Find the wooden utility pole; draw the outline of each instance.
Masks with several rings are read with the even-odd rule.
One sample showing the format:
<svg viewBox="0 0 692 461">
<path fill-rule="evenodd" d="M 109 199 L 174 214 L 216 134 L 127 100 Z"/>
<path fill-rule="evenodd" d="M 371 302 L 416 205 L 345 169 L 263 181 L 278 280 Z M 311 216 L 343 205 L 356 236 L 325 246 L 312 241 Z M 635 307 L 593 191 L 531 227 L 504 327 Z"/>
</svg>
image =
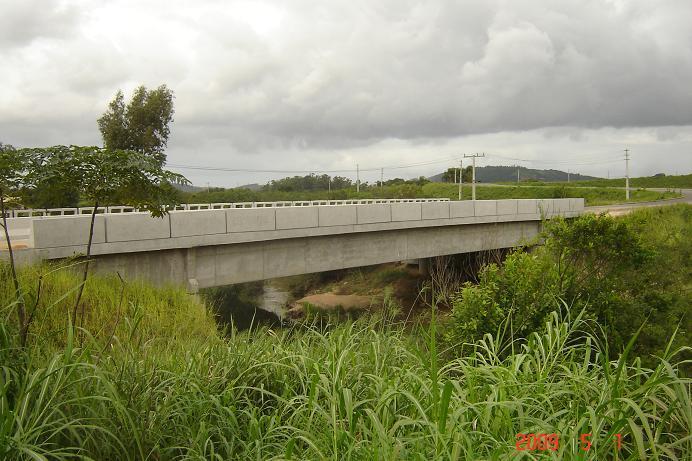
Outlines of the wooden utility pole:
<svg viewBox="0 0 692 461">
<path fill-rule="evenodd" d="M 483 157 L 485 157 L 485 153 L 481 154 L 475 153 L 477 154 L 466 155 L 465 153 L 464 158 L 472 158 L 472 200 L 476 201 L 476 183 L 475 166 L 475 162 L 476 158 Z"/>
</svg>

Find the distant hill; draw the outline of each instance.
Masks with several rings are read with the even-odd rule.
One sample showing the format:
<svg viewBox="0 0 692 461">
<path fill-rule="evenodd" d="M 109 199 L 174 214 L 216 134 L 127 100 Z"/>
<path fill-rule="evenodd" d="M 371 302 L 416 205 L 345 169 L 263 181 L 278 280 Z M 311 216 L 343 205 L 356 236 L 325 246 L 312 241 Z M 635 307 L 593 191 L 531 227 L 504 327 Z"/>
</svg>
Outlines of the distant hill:
<svg viewBox="0 0 692 461">
<path fill-rule="evenodd" d="M 208 189 L 206 188 L 208 187 L 203 187 L 191 185 L 179 184 L 173 184 L 173 187 L 183 192 L 197 192 Z"/>
<path fill-rule="evenodd" d="M 238 186 L 235 188 L 242 189 L 247 189 L 253 191 L 259 191 L 263 186 L 259 184 L 255 183 L 251 183 L 253 184 L 249 184 Z"/>
<path fill-rule="evenodd" d="M 519 177 L 520 181 L 525 181 L 530 180 L 537 181 L 550 182 L 567 181 L 568 177 L 568 173 L 563 171 L 551 169 L 532 169 L 523 167 L 511 166 L 483 166 L 476 168 L 476 177 L 477 181 L 486 183 L 501 182 L 516 182 L 517 178 L 517 169 L 519 169 Z M 595 177 L 570 172 L 569 177 L 570 181 L 600 179 Z M 442 177 L 444 173 L 441 173 L 427 178 L 434 182 L 442 182 Z"/>
</svg>

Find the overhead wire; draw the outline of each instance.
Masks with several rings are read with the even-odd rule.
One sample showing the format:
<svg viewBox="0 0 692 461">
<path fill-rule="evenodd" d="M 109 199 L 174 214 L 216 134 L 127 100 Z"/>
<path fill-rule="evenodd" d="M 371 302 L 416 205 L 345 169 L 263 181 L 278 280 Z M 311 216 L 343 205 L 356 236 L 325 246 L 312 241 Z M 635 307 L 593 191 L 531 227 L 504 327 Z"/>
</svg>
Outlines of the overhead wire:
<svg viewBox="0 0 692 461">
<path fill-rule="evenodd" d="M 320 173 L 324 174 L 368 172 L 403 169 L 431 165 L 453 161 L 457 161 L 462 158 L 461 154 L 442 158 L 406 164 L 374 167 L 333 169 L 272 169 L 250 168 L 239 168 L 212 166 L 179 164 L 175 163 L 166 164 L 170 168 L 186 170 L 211 171 L 245 173 L 264 173 L 281 174 Z M 607 157 L 600 156 L 598 160 L 592 160 L 592 156 L 586 159 L 578 159 L 589 161 L 559 160 L 558 161 L 531 159 L 502 155 L 495 153 L 488 153 L 487 158 L 522 162 L 546 165 L 571 165 L 576 166 L 606 164 L 610 163 L 619 162 L 622 158 L 613 158 L 614 151 L 609 151 L 599 155 L 611 155 Z"/>
</svg>

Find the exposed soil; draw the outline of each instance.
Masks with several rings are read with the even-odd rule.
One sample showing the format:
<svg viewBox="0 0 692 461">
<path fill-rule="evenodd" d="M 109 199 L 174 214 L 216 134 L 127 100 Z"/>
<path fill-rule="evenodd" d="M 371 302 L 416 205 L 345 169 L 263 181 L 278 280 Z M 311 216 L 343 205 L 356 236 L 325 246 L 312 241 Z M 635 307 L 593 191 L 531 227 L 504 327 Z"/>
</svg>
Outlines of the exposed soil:
<svg viewBox="0 0 692 461">
<path fill-rule="evenodd" d="M 369 296 L 352 295 L 342 295 L 331 293 L 320 293 L 304 297 L 294 302 L 291 308 L 287 311 L 287 315 L 291 318 L 298 318 L 304 316 L 305 305 L 313 306 L 323 312 L 331 312 L 335 311 L 352 312 L 365 310 L 369 308 L 373 302 L 373 297 Z"/>
</svg>

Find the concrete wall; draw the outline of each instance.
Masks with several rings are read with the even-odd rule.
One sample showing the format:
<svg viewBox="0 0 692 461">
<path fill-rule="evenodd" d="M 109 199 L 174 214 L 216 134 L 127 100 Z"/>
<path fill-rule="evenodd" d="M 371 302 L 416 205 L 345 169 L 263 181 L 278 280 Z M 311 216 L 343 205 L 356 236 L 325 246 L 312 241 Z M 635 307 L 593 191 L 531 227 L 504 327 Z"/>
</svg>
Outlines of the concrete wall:
<svg viewBox="0 0 692 461">
<path fill-rule="evenodd" d="M 332 235 L 309 238 L 296 238 L 229 245 L 209 246 L 136 253 L 104 255 L 97 257 L 95 266 L 98 271 L 110 272 L 117 271 L 128 279 L 143 278 L 160 285 L 171 284 L 184 284 L 192 291 L 202 288 L 294 275 L 397 261 L 511 247 L 537 236 L 541 225 L 540 221 L 513 221 L 505 222 L 456 226 L 430 227 L 341 235 Z"/>
<path fill-rule="evenodd" d="M 173 212 L 162 218 L 153 218 L 144 213 L 110 214 L 96 216 L 92 253 L 100 270 L 117 271 L 130 278 L 142 277 L 159 284 L 184 282 L 192 292 L 199 288 L 321 271 L 513 246 L 537 234 L 542 218 L 558 215 L 575 216 L 584 212 L 584 199 L 531 200 L 385 203 L 326 206 L 228 209 Z M 17 260 L 22 264 L 41 260 L 66 258 L 86 251 L 90 216 L 37 217 L 36 219 L 14 218 L 11 225 L 15 232 L 23 236 L 30 231 L 22 250 L 17 252 Z"/>
<path fill-rule="evenodd" d="M 575 216 L 584 210 L 583 199 L 568 199 L 530 200 L 487 200 L 452 202 L 384 203 L 352 205 L 232 209 L 221 209 L 194 211 L 174 211 L 162 218 L 153 218 L 144 213 L 110 214 L 97 216 L 94 239 L 96 254 L 144 251 L 162 249 L 225 244 L 336 234 L 402 229 L 413 227 L 431 227 L 489 222 L 521 220 L 536 220 L 557 215 Z M 10 221 L 23 232 L 29 226 L 33 248 L 40 250 L 42 259 L 62 258 L 83 251 L 88 237 L 88 216 L 59 216 L 36 218 L 14 218 Z"/>
</svg>

